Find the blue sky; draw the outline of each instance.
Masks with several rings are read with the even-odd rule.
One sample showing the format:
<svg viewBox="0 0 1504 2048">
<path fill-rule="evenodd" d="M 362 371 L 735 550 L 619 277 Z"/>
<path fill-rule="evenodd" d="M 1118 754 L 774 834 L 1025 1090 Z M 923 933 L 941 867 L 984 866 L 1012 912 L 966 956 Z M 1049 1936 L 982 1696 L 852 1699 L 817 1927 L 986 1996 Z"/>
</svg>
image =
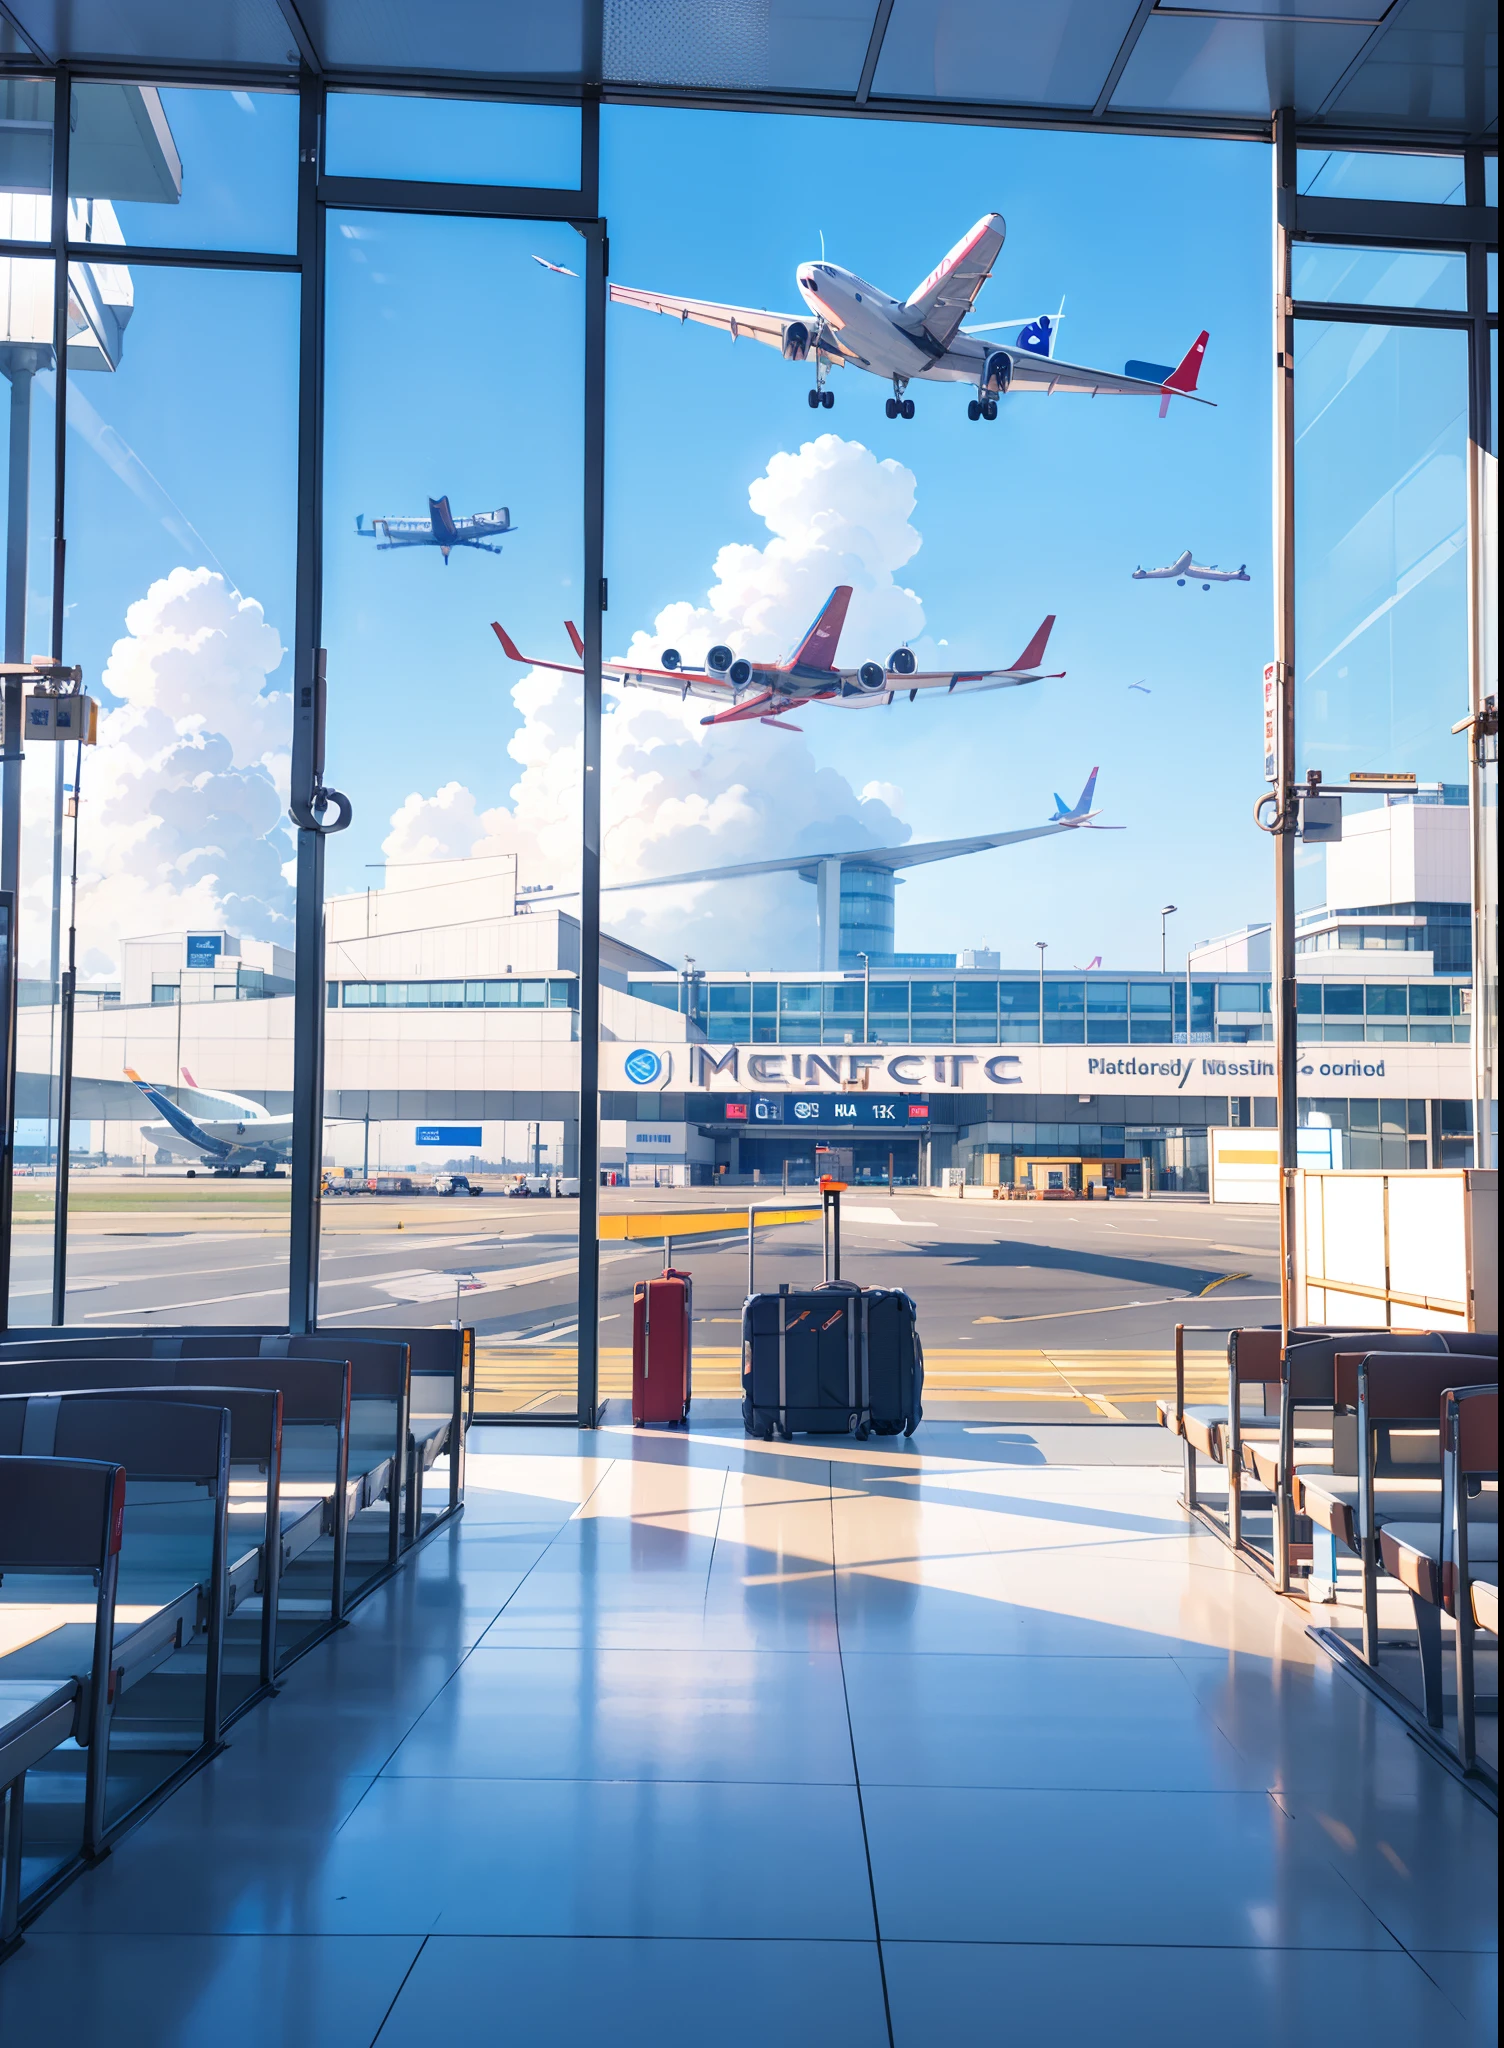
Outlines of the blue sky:
<svg viewBox="0 0 1504 2048">
<path fill-rule="evenodd" d="M 1268 155 L 1248 146 L 614 109 L 604 115 L 603 190 L 615 280 L 797 311 L 794 265 L 817 250 L 904 294 L 983 211 L 1006 215 L 1008 242 L 977 312 L 986 320 L 1067 306 L 1060 353 L 1116 369 L 1129 357 L 1175 361 L 1204 325 L 1212 334 L 1201 385 L 1218 409 L 1121 401 L 1013 399 L 992 427 L 967 422 L 962 388 L 915 386 L 916 420 L 887 422 L 879 381 L 843 372 L 833 413 L 809 413 L 806 371 L 762 348 L 618 307 L 608 321 L 608 649 L 618 651 L 669 602 L 703 603 L 718 548 L 769 540 L 746 495 L 771 458 L 829 430 L 913 470 L 921 548 L 898 575 L 924 602 L 928 635 L 957 663 L 1013 658 L 1047 610 L 1060 616 L 1051 653 L 1067 680 L 968 701 L 852 717 L 806 715 L 802 741 L 764 732 L 775 786 L 780 744 L 800 745 L 852 784 L 898 784 L 916 839 L 1042 822 L 1056 788 L 1073 797 L 1095 763 L 1106 819 L 1130 828 L 919 871 L 900 893 L 898 944 L 927 949 L 993 942 L 1019 962 L 1045 937 L 1054 963 L 1157 964 L 1160 903 L 1179 902 L 1181 943 L 1267 914 L 1268 849 L 1249 816 L 1259 785 L 1259 679 L 1269 640 Z M 519 719 L 488 622 L 499 616 L 532 652 L 564 652 L 561 618 L 579 611 L 581 285 L 532 263 L 534 253 L 579 268 L 581 244 L 567 227 L 355 218 L 330 224 L 325 628 L 331 675 L 330 775 L 355 798 L 357 827 L 331 848 L 331 887 L 365 886 L 396 806 L 458 777 L 485 807 L 503 801 L 518 772 L 505 750 Z M 96 677 L 132 599 L 187 556 L 178 517 L 291 639 L 296 291 L 288 279 L 140 269 L 121 371 L 77 381 L 95 411 L 132 449 L 169 506 L 72 437 L 70 652 Z M 197 216 L 222 221 L 236 190 L 235 234 L 278 247 L 286 222 L 286 105 L 177 93 L 169 106 Z M 380 553 L 353 532 L 356 513 L 415 512 L 443 491 L 459 513 L 507 503 L 518 531 L 501 556 Z M 1185 545 L 1254 579 L 1210 594 L 1130 581 L 1135 564 L 1168 562 Z"/>
</svg>

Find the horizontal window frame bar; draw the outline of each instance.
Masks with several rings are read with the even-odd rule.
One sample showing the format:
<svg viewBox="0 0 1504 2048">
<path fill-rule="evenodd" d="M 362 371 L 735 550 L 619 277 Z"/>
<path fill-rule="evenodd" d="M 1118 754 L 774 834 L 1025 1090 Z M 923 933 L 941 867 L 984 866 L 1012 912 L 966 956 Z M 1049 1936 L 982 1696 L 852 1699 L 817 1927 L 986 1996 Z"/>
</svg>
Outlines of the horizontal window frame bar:
<svg viewBox="0 0 1504 2048">
<path fill-rule="evenodd" d="M 431 183 L 419 180 L 379 179 L 323 174 L 318 180 L 318 204 L 327 211 L 360 211 L 454 217 L 583 222 L 595 219 L 597 211 L 584 189 L 548 188 Z"/>
<path fill-rule="evenodd" d="M 1496 247 L 1498 235 L 1498 207 L 1352 199 L 1309 195 L 1296 195 L 1293 233 L 1296 240 L 1317 239 L 1388 246 L 1417 245 L 1458 250 L 1477 242 Z"/>
<path fill-rule="evenodd" d="M 1444 311 L 1383 306 L 1364 306 L 1347 302 L 1326 303 L 1298 300 L 1292 302 L 1292 317 L 1298 321 L 1327 321 L 1336 323 L 1440 328 L 1464 331 L 1475 324 L 1480 316 L 1464 311 Z M 1489 314 L 1488 319 L 1492 321 L 1497 317 Z"/>
<path fill-rule="evenodd" d="M 240 252 L 209 248 L 175 248 L 71 242 L 65 246 L 68 263 L 104 263 L 153 267 L 183 267 L 286 272 L 301 272 L 302 263 L 297 253 Z M 12 253 L 17 245 L 0 243 L 0 254 Z M 52 244 L 35 245 L 51 254 Z"/>
</svg>

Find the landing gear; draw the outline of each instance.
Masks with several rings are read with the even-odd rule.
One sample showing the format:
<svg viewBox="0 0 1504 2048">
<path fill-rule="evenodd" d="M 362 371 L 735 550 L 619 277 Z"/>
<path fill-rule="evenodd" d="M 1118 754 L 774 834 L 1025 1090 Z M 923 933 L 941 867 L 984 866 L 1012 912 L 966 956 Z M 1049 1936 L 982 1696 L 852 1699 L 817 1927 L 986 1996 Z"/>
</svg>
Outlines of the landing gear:
<svg viewBox="0 0 1504 2048">
<path fill-rule="evenodd" d="M 828 365 L 824 359 L 817 357 L 815 363 L 816 386 L 808 392 L 808 403 L 811 409 L 832 409 L 834 404 L 834 394 L 826 388 L 826 378 L 828 371 Z"/>
<path fill-rule="evenodd" d="M 982 415 L 982 409 L 979 400 L 973 399 L 968 403 L 967 412 L 968 419 L 973 422 L 979 421 Z"/>
<path fill-rule="evenodd" d="M 899 402 L 896 398 L 890 397 L 885 402 L 885 413 L 888 419 L 892 420 L 899 417 Z"/>
<path fill-rule="evenodd" d="M 885 414 L 890 419 L 912 419 L 915 415 L 915 407 L 913 401 L 906 398 L 904 394 L 908 379 L 895 374 L 893 378 L 893 396 L 885 402 Z"/>
<path fill-rule="evenodd" d="M 997 400 L 989 398 L 983 403 L 982 414 L 984 421 L 995 422 L 998 416 Z"/>
<path fill-rule="evenodd" d="M 974 399 L 969 402 L 967 410 L 968 418 L 974 422 L 980 420 L 995 421 L 998 415 L 997 403 L 995 398 L 988 396 L 980 399 Z"/>
</svg>

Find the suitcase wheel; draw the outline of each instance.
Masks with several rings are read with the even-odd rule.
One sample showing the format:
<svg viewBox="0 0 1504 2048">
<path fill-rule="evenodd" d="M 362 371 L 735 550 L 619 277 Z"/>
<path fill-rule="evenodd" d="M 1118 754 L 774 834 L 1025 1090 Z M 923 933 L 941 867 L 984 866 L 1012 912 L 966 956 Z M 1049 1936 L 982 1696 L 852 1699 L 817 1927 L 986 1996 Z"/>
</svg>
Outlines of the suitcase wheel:
<svg viewBox="0 0 1504 2048">
<path fill-rule="evenodd" d="M 861 1424 L 856 1427 L 855 1433 L 857 1440 L 862 1441 L 867 1440 L 871 1433 L 869 1426 L 866 1424 Z"/>
<path fill-rule="evenodd" d="M 905 1438 L 911 1438 L 917 1425 L 915 1421 L 910 1421 L 905 1427 L 904 1432 Z"/>
</svg>

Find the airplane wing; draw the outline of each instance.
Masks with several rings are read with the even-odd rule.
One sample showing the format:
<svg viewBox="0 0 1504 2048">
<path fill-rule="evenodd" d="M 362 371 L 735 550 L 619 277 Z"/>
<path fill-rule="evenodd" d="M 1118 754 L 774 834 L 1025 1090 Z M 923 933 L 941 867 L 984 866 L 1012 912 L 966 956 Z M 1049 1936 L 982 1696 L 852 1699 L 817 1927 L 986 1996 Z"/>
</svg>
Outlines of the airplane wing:
<svg viewBox="0 0 1504 2048">
<path fill-rule="evenodd" d="M 1122 374 L 1076 365 L 1054 358 L 1012 348 L 1007 351 L 1012 363 L 1010 390 L 1085 395 L 1120 395 L 1160 397 L 1162 417 L 1172 395 L 1183 397 L 1202 404 L 1215 405 L 1194 389 L 1208 337 L 1204 332 L 1177 367 L 1131 362 Z"/>
<path fill-rule="evenodd" d="M 904 325 L 918 325 L 941 350 L 948 347 L 986 282 L 1004 242 L 1005 226 L 1002 216 L 993 212 L 978 221 L 906 300 Z"/>
<path fill-rule="evenodd" d="M 659 293 L 614 283 L 609 289 L 612 301 L 714 328 L 729 333 L 732 339 L 752 338 L 783 352 L 785 331 L 793 325 L 811 326 L 810 314 L 784 314 Z"/>
<path fill-rule="evenodd" d="M 905 694 L 912 703 L 921 690 L 943 690 L 946 694 L 969 693 L 1019 686 L 1036 680 L 1061 679 L 1065 672 L 1043 672 L 1040 666 L 1055 622 L 1055 615 L 1048 615 L 1013 665 L 988 671 L 886 672 L 886 687 L 870 688 L 862 684 L 860 671 L 841 672 L 842 691 L 820 700 L 838 702 L 844 709 L 876 704 L 890 704 Z"/>
<path fill-rule="evenodd" d="M 604 661 L 601 669 L 630 687 L 654 689 L 683 699 L 689 695 L 707 697 L 722 703 L 735 699 L 736 691 L 730 683 L 705 671 L 680 669 L 672 670 L 616 661 Z M 493 621 L 492 628 L 508 658 L 519 665 L 539 667 L 567 673 L 584 674 L 580 663 L 567 664 L 524 655 L 500 623 Z M 571 626 L 571 637 L 576 639 L 577 651 L 583 651 Z"/>
</svg>

